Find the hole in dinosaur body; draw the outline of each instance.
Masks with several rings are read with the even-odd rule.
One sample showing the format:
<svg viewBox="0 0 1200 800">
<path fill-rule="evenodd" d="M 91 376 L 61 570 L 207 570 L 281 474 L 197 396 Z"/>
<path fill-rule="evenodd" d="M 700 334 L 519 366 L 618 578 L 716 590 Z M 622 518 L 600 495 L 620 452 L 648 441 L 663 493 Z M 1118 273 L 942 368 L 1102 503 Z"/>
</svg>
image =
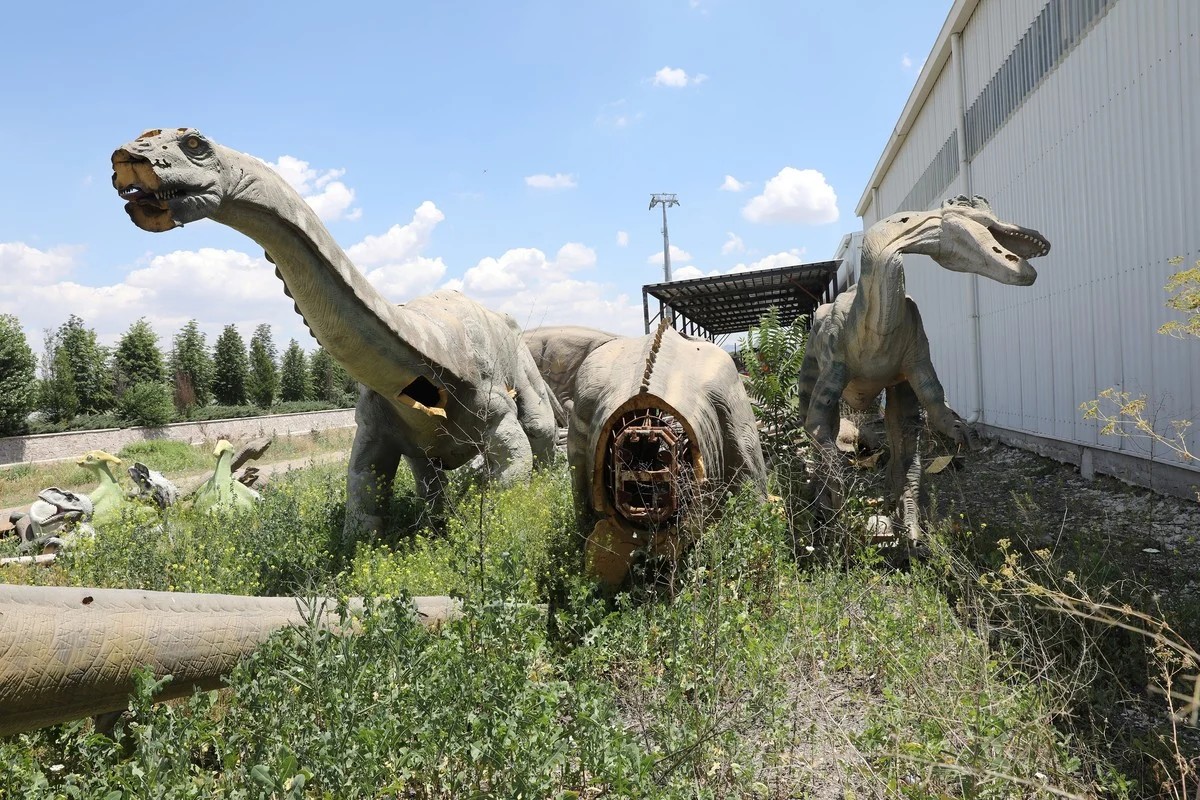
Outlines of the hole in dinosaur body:
<svg viewBox="0 0 1200 800">
<path fill-rule="evenodd" d="M 444 388 L 439 387 L 423 376 L 418 376 L 400 392 L 397 398 L 403 404 L 431 415 L 445 417 L 445 409 L 448 399 L 448 394 Z"/>
<path fill-rule="evenodd" d="M 673 523 L 685 511 L 695 476 L 691 447 L 683 425 L 670 414 L 658 408 L 632 410 L 626 413 L 612 426 L 605 457 L 606 490 L 615 509 L 627 521 L 641 528 L 654 528 Z"/>
</svg>

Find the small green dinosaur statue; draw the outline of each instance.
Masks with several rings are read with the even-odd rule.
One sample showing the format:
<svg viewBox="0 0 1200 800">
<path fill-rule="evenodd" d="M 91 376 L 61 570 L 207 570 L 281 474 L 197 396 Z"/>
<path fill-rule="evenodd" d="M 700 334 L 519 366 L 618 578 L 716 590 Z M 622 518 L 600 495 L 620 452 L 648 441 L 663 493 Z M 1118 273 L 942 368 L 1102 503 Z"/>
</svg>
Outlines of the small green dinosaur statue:
<svg viewBox="0 0 1200 800">
<path fill-rule="evenodd" d="M 112 467 L 122 465 L 120 459 L 103 450 L 91 450 L 75 462 L 94 476 L 99 483 L 88 495 L 93 505 L 93 520 L 99 520 L 104 517 L 118 515 L 128 502 L 124 492 L 112 471 Z"/>
<path fill-rule="evenodd" d="M 259 493 L 234 480 L 232 474 L 232 462 L 234 447 L 229 441 L 222 439 L 217 444 L 212 454 L 217 458 L 215 473 L 197 489 L 193 497 L 193 508 L 202 511 L 218 511 L 252 507 L 260 498 Z"/>
</svg>

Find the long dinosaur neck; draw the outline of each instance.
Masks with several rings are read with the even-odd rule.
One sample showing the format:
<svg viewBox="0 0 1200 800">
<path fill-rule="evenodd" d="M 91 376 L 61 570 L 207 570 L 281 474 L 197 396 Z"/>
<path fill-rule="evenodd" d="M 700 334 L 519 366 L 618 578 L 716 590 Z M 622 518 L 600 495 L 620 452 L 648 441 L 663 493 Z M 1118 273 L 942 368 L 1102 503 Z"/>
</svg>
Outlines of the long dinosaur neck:
<svg viewBox="0 0 1200 800">
<path fill-rule="evenodd" d="M 355 379 L 386 396 L 393 396 L 418 374 L 428 371 L 429 361 L 413 344 L 413 333 L 400 309 L 385 299 L 353 265 L 308 204 L 279 175 L 254 158 L 226 148 L 218 148 L 225 171 L 226 198 L 212 218 L 247 235 L 263 247 L 303 318 L 317 340 Z"/>
<path fill-rule="evenodd" d="M 855 301 L 867 330 L 878 335 L 890 334 L 901 323 L 907 313 L 902 244 L 895 239 L 888 239 L 878 225 L 868 229 L 864 236 L 860 259 L 860 273 Z"/>
<path fill-rule="evenodd" d="M 99 481 L 102 486 L 107 485 L 119 488 L 119 482 L 112 472 L 109 463 L 101 462 L 99 466 L 99 473 L 98 477 Z"/>
<path fill-rule="evenodd" d="M 232 479 L 232 472 L 231 468 L 232 456 L 232 450 L 225 450 L 218 458 L 214 474 L 214 485 L 218 487 L 218 490 L 228 487 Z"/>
</svg>

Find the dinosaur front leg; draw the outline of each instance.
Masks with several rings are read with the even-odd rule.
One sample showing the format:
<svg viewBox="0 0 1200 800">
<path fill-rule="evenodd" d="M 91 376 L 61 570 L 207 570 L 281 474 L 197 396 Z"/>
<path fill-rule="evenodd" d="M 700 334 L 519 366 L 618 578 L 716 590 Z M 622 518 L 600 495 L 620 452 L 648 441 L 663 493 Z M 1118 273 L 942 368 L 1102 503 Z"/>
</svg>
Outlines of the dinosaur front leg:
<svg viewBox="0 0 1200 800">
<path fill-rule="evenodd" d="M 822 372 L 815 385 L 804 428 L 816 448 L 821 474 L 816 477 L 821 488 L 818 492 L 819 501 L 826 511 L 833 513 L 841 506 L 844 500 L 845 482 L 842 458 L 836 447 L 836 438 L 839 426 L 841 397 L 847 383 L 847 369 L 844 363 L 834 363 Z"/>
<path fill-rule="evenodd" d="M 347 542 L 360 532 L 375 536 L 384 530 L 386 510 L 390 500 L 394 479 L 402 453 L 401 449 L 390 432 L 396 427 L 395 413 L 390 404 L 375 392 L 360 386 L 360 393 L 355 412 L 356 431 L 348 467 L 346 513 L 344 532 Z"/>
<path fill-rule="evenodd" d="M 405 461 L 413 475 L 417 494 L 426 504 L 426 516 L 433 520 L 440 520 L 444 517 L 446 502 L 446 472 L 439 460 L 425 458 L 416 458 L 405 456 Z"/>
<path fill-rule="evenodd" d="M 797 384 L 797 405 L 799 413 L 799 421 L 802 426 L 807 422 L 811 402 L 820 372 L 818 360 L 815 354 L 816 346 L 807 348 L 802 362 Z"/>
<path fill-rule="evenodd" d="M 552 399 L 551 391 L 544 381 L 527 349 L 522 348 L 519 356 L 521 361 L 515 395 L 518 420 L 530 445 L 534 461 L 538 465 L 552 464 L 558 431 L 554 410 L 557 401 Z"/>
<path fill-rule="evenodd" d="M 931 363 L 926 362 L 915 365 L 910 365 L 905 371 L 908 381 L 920 404 L 926 412 L 930 426 L 935 430 L 969 449 L 973 449 L 975 444 L 970 425 L 948 406 L 945 400 L 944 389 Z"/>
<path fill-rule="evenodd" d="M 532 471 L 534 458 L 530 440 L 521 424 L 514 403 L 506 396 L 507 403 L 492 403 L 489 412 L 489 418 L 483 434 L 482 453 L 489 478 L 497 480 L 503 485 L 510 485 L 527 479 Z"/>
<path fill-rule="evenodd" d="M 904 382 L 887 389 L 884 419 L 889 452 L 888 473 L 890 494 L 893 507 L 899 510 L 910 539 L 915 540 L 921 536 L 919 520 L 919 501 L 921 466 L 919 449 L 921 425 L 921 407 L 916 394 L 908 383 Z"/>
<path fill-rule="evenodd" d="M 383 532 L 386 521 L 385 517 L 402 452 L 391 441 L 373 434 L 369 427 L 364 427 L 359 414 L 359 425 L 352 448 L 347 477 L 347 493 L 344 535 L 349 542 L 356 534 L 377 535 Z"/>
</svg>

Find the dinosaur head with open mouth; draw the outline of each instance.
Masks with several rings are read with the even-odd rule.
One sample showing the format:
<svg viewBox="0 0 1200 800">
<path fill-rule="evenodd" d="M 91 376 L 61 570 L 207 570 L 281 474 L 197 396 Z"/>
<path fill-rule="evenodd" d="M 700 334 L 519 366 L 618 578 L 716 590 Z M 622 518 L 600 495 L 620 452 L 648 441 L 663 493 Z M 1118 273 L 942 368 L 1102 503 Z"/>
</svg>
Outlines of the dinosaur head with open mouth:
<svg viewBox="0 0 1200 800">
<path fill-rule="evenodd" d="M 112 153 L 113 186 L 126 202 L 125 209 L 134 223 L 143 230 L 161 232 L 210 216 L 219 208 L 224 192 L 224 171 L 221 166 L 217 148 L 194 128 L 148 130 Z"/>
</svg>

